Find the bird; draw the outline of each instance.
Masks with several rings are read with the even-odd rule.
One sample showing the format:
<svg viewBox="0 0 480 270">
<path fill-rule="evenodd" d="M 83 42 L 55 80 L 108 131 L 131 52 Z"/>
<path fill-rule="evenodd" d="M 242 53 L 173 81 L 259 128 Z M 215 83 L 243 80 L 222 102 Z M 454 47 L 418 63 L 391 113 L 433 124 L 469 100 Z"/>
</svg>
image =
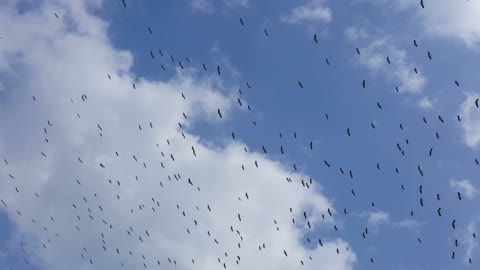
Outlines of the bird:
<svg viewBox="0 0 480 270">
<path fill-rule="evenodd" d="M 422 0 L 420 0 L 420 4 L 422 8 L 426 8 L 424 6 L 424 1 Z"/>
<path fill-rule="evenodd" d="M 303 84 L 299 81 L 298 82 L 298 83 L 300 87 L 300 88 L 304 88 Z"/>
<path fill-rule="evenodd" d="M 387 58 L 387 63 L 390 64 L 391 64 L 390 58 L 387 56 L 386 60 Z"/>
<path fill-rule="evenodd" d="M 415 47 L 418 47 L 416 40 L 413 40 L 413 43 Z"/>
<path fill-rule="evenodd" d="M 347 133 L 349 137 L 351 135 L 350 130 L 351 129 L 347 128 Z"/>
<path fill-rule="evenodd" d="M 433 156 L 432 155 L 433 148 L 430 148 L 429 152 L 429 156 Z"/>
<path fill-rule="evenodd" d="M 452 225 L 453 229 L 456 229 L 456 225 L 455 227 L 456 220 L 455 219 L 452 221 Z"/>
<path fill-rule="evenodd" d="M 217 109 L 217 112 L 220 118 L 222 118 L 222 114 L 220 110 L 221 109 Z"/>
<path fill-rule="evenodd" d="M 356 48 L 356 51 L 359 56 L 360 54 L 360 52 L 359 48 Z"/>
<path fill-rule="evenodd" d="M 127 7 L 126 2 L 126 0 L 122 0 L 122 2 L 125 8 Z"/>
<path fill-rule="evenodd" d="M 219 76 L 221 74 L 220 70 L 220 66 L 217 66 L 217 72 Z"/>
<path fill-rule="evenodd" d="M 244 25 L 244 23 L 242 18 L 240 18 L 240 22 L 243 27 Z"/>
<path fill-rule="evenodd" d="M 314 35 L 314 42 L 317 43 L 318 43 L 317 35 L 315 33 Z"/>
<path fill-rule="evenodd" d="M 267 33 L 267 29 L 264 29 L 264 32 L 267 37 L 269 36 L 268 31 Z"/>
<path fill-rule="evenodd" d="M 362 83 L 363 88 L 367 87 L 366 86 L 366 81 L 364 79 Z"/>
<path fill-rule="evenodd" d="M 480 98 L 478 98 L 475 100 L 475 104 L 478 109 L 479 107 L 479 102 Z"/>
<path fill-rule="evenodd" d="M 437 211 L 437 213 L 440 217 L 441 215 L 441 208 L 438 208 Z"/>
<path fill-rule="evenodd" d="M 461 193 L 459 192 L 457 192 L 457 196 L 458 200 L 461 200 L 462 198 Z"/>
<path fill-rule="evenodd" d="M 427 54 L 429 59 L 432 60 L 432 57 L 430 52 L 429 50 Z"/>
<path fill-rule="evenodd" d="M 58 20 L 59 16 L 56 14 L 58 13 L 54 13 L 54 14 Z"/>
<path fill-rule="evenodd" d="M 197 156 L 195 150 L 195 149 L 192 145 L 191 149 L 192 148 L 193 155 L 196 157 Z"/>
<path fill-rule="evenodd" d="M 152 31 L 150 27 L 148 27 L 148 30 L 150 34 L 153 34 Z"/>
<path fill-rule="evenodd" d="M 440 122 L 444 123 L 444 120 L 443 119 L 439 114 L 438 118 L 440 121 Z"/>
<path fill-rule="evenodd" d="M 456 80 L 453 82 L 458 86 L 459 86 L 459 82 Z"/>
</svg>

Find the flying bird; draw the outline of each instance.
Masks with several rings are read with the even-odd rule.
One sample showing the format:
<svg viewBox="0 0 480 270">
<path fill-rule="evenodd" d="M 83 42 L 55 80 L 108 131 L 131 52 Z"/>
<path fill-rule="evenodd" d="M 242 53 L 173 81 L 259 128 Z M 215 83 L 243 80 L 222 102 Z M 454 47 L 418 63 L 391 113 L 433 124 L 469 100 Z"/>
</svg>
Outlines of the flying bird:
<svg viewBox="0 0 480 270">
<path fill-rule="evenodd" d="M 317 43 L 318 43 L 317 35 L 315 33 L 314 35 L 314 42 Z"/>
</svg>

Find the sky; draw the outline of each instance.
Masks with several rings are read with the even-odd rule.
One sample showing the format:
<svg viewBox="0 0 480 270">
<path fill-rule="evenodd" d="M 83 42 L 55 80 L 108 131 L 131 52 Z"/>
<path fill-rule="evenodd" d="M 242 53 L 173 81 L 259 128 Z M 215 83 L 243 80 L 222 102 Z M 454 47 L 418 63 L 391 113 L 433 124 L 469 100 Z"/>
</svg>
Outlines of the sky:
<svg viewBox="0 0 480 270">
<path fill-rule="evenodd" d="M 345 1 L 319 0 L 282 1 L 264 0 L 182 0 L 178 1 L 90 0 L 3 0 L 0 9 L 0 269 L 81 269 L 327 269 L 331 270 L 376 269 L 477 269 L 480 259 L 479 163 L 480 123 L 478 64 L 480 60 L 480 3 L 476 1 L 359 0 Z"/>
</svg>

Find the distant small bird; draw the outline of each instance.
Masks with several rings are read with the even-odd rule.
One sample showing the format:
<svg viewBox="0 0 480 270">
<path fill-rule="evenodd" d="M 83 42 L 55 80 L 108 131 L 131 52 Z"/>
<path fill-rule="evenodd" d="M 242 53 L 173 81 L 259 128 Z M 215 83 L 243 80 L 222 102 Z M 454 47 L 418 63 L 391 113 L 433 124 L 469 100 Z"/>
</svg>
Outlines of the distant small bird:
<svg viewBox="0 0 480 270">
<path fill-rule="evenodd" d="M 413 40 L 414 46 L 417 47 L 418 47 L 416 40 Z"/>
<path fill-rule="evenodd" d="M 359 48 L 356 48 L 356 51 L 359 56 L 360 54 L 360 52 Z"/>
<path fill-rule="evenodd" d="M 148 32 L 149 30 L 150 34 L 153 34 L 151 29 L 152 28 L 148 27 Z"/>
<path fill-rule="evenodd" d="M 269 35 L 266 28 L 265 30 L 264 28 L 264 32 L 266 36 L 270 36 Z"/>
<path fill-rule="evenodd" d="M 221 74 L 220 70 L 220 66 L 217 66 L 217 72 L 219 76 Z"/>
<path fill-rule="evenodd" d="M 222 118 L 222 115 L 220 109 L 217 109 L 217 112 L 220 118 Z"/>
<path fill-rule="evenodd" d="M 480 98 L 478 98 L 475 100 L 475 104 L 478 109 L 479 107 L 479 102 Z"/>
<path fill-rule="evenodd" d="M 429 50 L 427 54 L 429 59 L 432 60 L 432 57 L 430 52 Z"/>
<path fill-rule="evenodd" d="M 56 14 L 58 13 L 54 13 L 54 14 L 58 20 L 59 16 Z"/>
<path fill-rule="evenodd" d="M 422 8 L 425 8 L 424 3 L 424 1 L 422 0 L 420 0 L 420 4 Z"/>
<path fill-rule="evenodd" d="M 363 88 L 367 87 L 366 86 L 366 81 L 364 79 L 362 83 Z"/>
<path fill-rule="evenodd" d="M 240 18 L 240 22 L 243 27 L 244 25 L 244 23 L 242 18 Z"/>
<path fill-rule="evenodd" d="M 314 42 L 317 43 L 318 43 L 317 35 L 315 33 L 314 35 Z"/>
<path fill-rule="evenodd" d="M 455 83 L 458 87 L 459 86 L 459 82 L 456 80 L 455 79 Z"/>
<path fill-rule="evenodd" d="M 299 86 L 302 88 L 304 88 L 303 84 L 299 81 L 298 82 Z"/>
</svg>

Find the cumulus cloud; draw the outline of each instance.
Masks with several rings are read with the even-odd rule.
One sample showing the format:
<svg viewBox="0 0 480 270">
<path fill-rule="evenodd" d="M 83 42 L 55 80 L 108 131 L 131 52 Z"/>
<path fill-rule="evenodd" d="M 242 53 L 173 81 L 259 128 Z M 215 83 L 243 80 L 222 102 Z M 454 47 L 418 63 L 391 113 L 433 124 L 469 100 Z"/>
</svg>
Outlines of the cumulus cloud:
<svg viewBox="0 0 480 270">
<path fill-rule="evenodd" d="M 462 117 L 462 123 L 464 143 L 468 146 L 475 149 L 480 145 L 480 115 L 479 110 L 476 106 L 474 102 L 480 95 L 473 93 L 466 93 L 464 102 L 460 105 L 458 114 Z"/>
<path fill-rule="evenodd" d="M 456 191 L 460 192 L 466 196 L 466 197 L 471 199 L 475 197 L 478 192 L 478 190 L 473 186 L 469 180 L 456 180 L 452 179 L 448 182 L 450 183 L 450 187 Z"/>
<path fill-rule="evenodd" d="M 311 22 L 322 22 L 327 23 L 332 21 L 332 13 L 331 9 L 326 6 L 324 0 L 311 0 L 304 5 L 298 6 L 292 9 L 289 15 L 282 16 L 281 19 L 282 22 L 296 24 L 294 23 Z"/>
<path fill-rule="evenodd" d="M 175 264 L 180 269 L 212 269 L 239 264 L 247 269 L 293 269 L 305 261 L 305 269 L 317 269 L 319 261 L 327 269 L 350 270 L 356 261 L 356 255 L 345 241 L 336 237 L 324 238 L 324 246 L 305 247 L 301 240 L 307 232 L 334 224 L 334 217 L 321 218 L 329 207 L 335 213 L 333 205 L 321 192 L 321 187 L 315 182 L 308 189 L 299 183 L 308 176 L 287 170 L 282 164 L 255 152 L 245 152 L 243 142 L 233 142 L 221 147 L 207 146 L 188 130 L 198 121 L 206 121 L 215 126 L 227 121 L 234 101 L 228 94 L 226 83 L 214 78 L 197 76 L 193 67 L 164 81 L 151 81 L 137 76 L 130 71 L 134 59 L 129 52 L 116 49 L 111 43 L 106 32 L 108 25 L 91 11 L 100 5 L 92 6 L 89 1 L 44 1 L 28 13 L 19 13 L 15 0 L 0 4 L 0 25 L 10 25 L 4 29 L 0 51 L 0 74 L 5 75 L 7 88 L 1 94 L 0 120 L 5 128 L 0 131 L 0 151 L 8 161 L 0 165 L 0 173 L 6 181 L 0 182 L 0 198 L 9 207 L 3 207 L 15 227 L 15 233 L 11 237 L 17 248 L 22 241 L 28 263 L 47 269 L 115 269 L 124 264 L 126 269 Z M 292 224 L 291 217 L 303 220 L 303 211 L 307 212 L 312 229 L 304 222 Z M 219 107 L 225 115 L 221 122 L 216 115 Z M 61 15 L 59 20 L 52 14 L 52 10 Z"/>
<path fill-rule="evenodd" d="M 406 51 L 395 46 L 390 37 L 385 35 L 374 35 L 370 34 L 364 29 L 357 27 L 348 27 L 345 32 L 347 39 L 356 44 L 363 44 L 359 49 L 361 53 L 358 58 L 358 62 L 363 66 L 367 68 L 374 74 L 382 74 L 389 80 L 398 83 L 399 92 L 405 92 L 417 94 L 422 92 L 427 80 L 420 72 L 416 73 L 414 71 L 415 65 L 409 58 Z M 389 57 L 391 64 L 387 64 L 387 57 Z"/>
</svg>

